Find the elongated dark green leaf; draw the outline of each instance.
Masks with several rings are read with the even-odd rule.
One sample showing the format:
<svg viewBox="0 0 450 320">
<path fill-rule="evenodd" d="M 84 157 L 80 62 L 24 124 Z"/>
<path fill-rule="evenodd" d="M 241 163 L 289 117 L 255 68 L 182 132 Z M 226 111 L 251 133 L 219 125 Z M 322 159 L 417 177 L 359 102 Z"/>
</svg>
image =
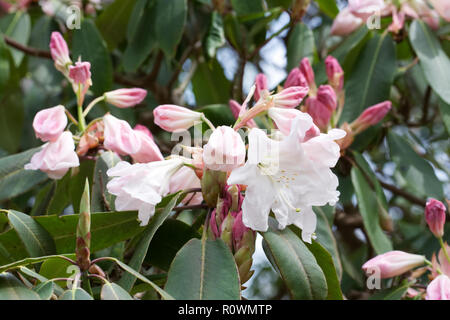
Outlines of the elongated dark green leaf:
<svg viewBox="0 0 450 320">
<path fill-rule="evenodd" d="M 64 259 L 65 261 L 65 257 L 61 255 L 52 255 L 48 256 L 45 256 L 32 258 L 28 258 L 18 261 L 16 261 L 10 264 L 4 265 L 0 267 L 0 273 L 10 270 L 12 270 L 25 266 L 43 262 L 49 259 L 53 259 L 55 258 L 60 259 Z"/>
<path fill-rule="evenodd" d="M 207 118 L 213 123 L 218 126 L 221 125 L 233 125 L 236 121 L 228 105 L 224 104 L 212 104 L 196 109 L 196 111 L 204 113 Z"/>
<path fill-rule="evenodd" d="M 431 165 L 414 151 L 407 140 L 391 131 L 388 135 L 388 143 L 391 157 L 397 166 L 397 171 L 403 178 L 407 184 L 401 187 L 406 187 L 419 196 L 424 197 L 434 197 L 439 199 L 443 199 L 443 187 L 441 182 L 437 178 Z"/>
<path fill-rule="evenodd" d="M 33 154 L 37 152 L 40 148 L 36 148 L 14 155 L 0 158 L 0 201 L 19 195 L 31 189 L 40 183 L 41 183 L 47 179 L 47 175 L 43 172 L 31 170 L 25 170 L 24 165 L 29 162 Z"/>
<path fill-rule="evenodd" d="M 108 182 L 109 177 L 106 175 L 107 170 L 115 166 L 121 159 L 114 153 L 110 151 L 108 151 L 101 154 L 98 158 L 95 165 L 94 172 L 94 176 L 92 190 L 91 209 L 93 212 L 114 211 L 114 196 L 107 192 L 106 185 Z"/>
<path fill-rule="evenodd" d="M 36 279 L 42 283 L 45 283 L 50 281 L 49 279 L 24 266 L 20 266 L 22 267 L 19 267 L 20 272 L 24 273 L 25 274 Z M 54 285 L 53 286 L 52 290 L 58 295 L 62 294 L 64 290 L 58 285 L 52 281 Z M 43 262 L 46 263 L 44 262 L 49 261 L 47 260 Z M 67 262 L 69 261 L 63 260 Z"/>
<path fill-rule="evenodd" d="M 424 72 L 426 79 L 435 92 L 448 104 L 450 104 L 450 88 L 447 83 L 450 83 L 450 73 L 447 71 L 450 70 L 450 59 L 443 50 L 434 32 L 421 20 L 415 20 L 411 23 L 409 36 L 411 43 L 420 60 L 420 64 Z"/>
<path fill-rule="evenodd" d="M 450 135 L 450 105 L 448 104 L 447 104 L 441 100 L 439 104 L 440 111 L 442 119 L 443 122 L 446 128 L 448 134 Z"/>
<path fill-rule="evenodd" d="M 167 218 L 174 207 L 177 203 L 179 196 L 180 198 L 181 193 L 177 193 L 171 199 L 169 203 L 165 205 L 165 207 L 159 209 L 151 219 L 144 231 L 141 239 L 139 242 L 129 263 L 129 267 L 133 268 L 135 270 L 139 271 L 147 253 L 150 243 L 154 235 L 157 230 Z M 136 277 L 129 273 L 126 273 L 118 282 L 118 284 L 127 291 L 130 291 L 136 279 Z"/>
<path fill-rule="evenodd" d="M 25 12 L 20 10 L 1 19 L 0 22 L 0 28 L 3 33 L 13 39 L 17 42 L 23 45 L 27 44 L 30 36 L 31 30 L 31 20 L 29 15 Z M 22 61 L 24 57 L 24 52 L 17 49 L 11 49 L 13 60 L 16 66 L 19 66 Z"/>
<path fill-rule="evenodd" d="M 10 223 L 17 233 L 24 244 L 28 252 L 31 257 L 36 257 L 43 256 L 55 253 L 55 244 L 49 233 L 38 223 L 31 217 L 23 213 L 9 209 L 8 214 L 8 218 Z"/>
<path fill-rule="evenodd" d="M 293 29 L 288 41 L 287 48 L 287 56 L 288 60 L 287 69 L 290 70 L 299 65 L 302 58 L 308 57 L 312 63 L 314 55 L 315 49 L 314 35 L 311 30 L 304 23 L 298 23 Z"/>
<path fill-rule="evenodd" d="M 371 300 L 399 300 L 405 295 L 407 291 L 410 286 L 410 284 L 406 282 L 407 283 L 400 285 L 402 286 L 382 290 L 378 292 L 377 292 L 372 296 L 368 299 Z"/>
<path fill-rule="evenodd" d="M 221 47 L 226 43 L 223 25 L 223 21 L 221 15 L 216 10 L 211 15 L 211 20 L 207 35 L 206 34 L 205 45 L 207 55 L 211 58 L 215 57 L 217 49 Z"/>
<path fill-rule="evenodd" d="M 248 0 L 244 1 L 238 0 L 231 0 L 232 7 L 239 16 L 243 15 L 247 15 L 257 13 L 264 11 L 263 4 L 261 0 Z"/>
<path fill-rule="evenodd" d="M 176 51 L 176 48 L 181 39 L 186 21 L 187 13 L 187 0 L 156 0 L 156 11 L 157 13 L 155 23 L 155 29 L 156 39 L 160 48 L 169 57 L 173 57 Z"/>
<path fill-rule="evenodd" d="M 73 58 L 77 60 L 80 55 L 83 61 L 89 61 L 91 64 L 92 81 L 93 83 L 92 90 L 96 95 L 100 95 L 109 90 L 112 85 L 112 62 L 103 39 L 102 39 L 101 35 L 93 21 L 89 19 L 84 19 L 81 23 L 81 28 L 73 32 L 72 48 Z"/>
<path fill-rule="evenodd" d="M 308 300 L 315 299 L 325 299 L 327 296 L 327 284 L 325 276 L 316 259 L 303 242 L 293 231 L 288 228 L 282 230 L 278 230 L 277 223 L 273 219 L 269 219 L 269 231 L 262 233 L 264 239 L 266 255 L 270 256 L 270 261 L 275 264 L 274 266 L 280 274 L 284 281 L 288 289 L 292 299 Z"/>
<path fill-rule="evenodd" d="M 32 290 L 28 288 L 15 277 L 9 273 L 0 273 L 0 300 L 41 300 L 38 294 Z"/>
<path fill-rule="evenodd" d="M 40 296 L 41 300 L 50 300 L 51 296 L 52 297 L 54 289 L 54 285 L 53 281 L 46 281 L 36 286 L 33 290 Z"/>
<path fill-rule="evenodd" d="M 104 300 L 133 300 L 133 298 L 120 286 L 114 283 L 106 282 L 103 286 L 101 290 L 101 299 Z"/>
<path fill-rule="evenodd" d="M 331 18 L 334 19 L 339 12 L 339 10 L 338 8 L 335 0 L 316 0 L 319 6 L 319 9 Z"/>
<path fill-rule="evenodd" d="M 222 67 L 216 59 L 212 59 L 209 63 L 200 63 L 192 79 L 193 90 L 195 95 L 196 101 L 198 106 L 213 104 L 228 103 L 231 86 L 230 82 L 225 77 Z"/>
<path fill-rule="evenodd" d="M 0 102 L 0 135 L 3 139 L 0 139 L 0 147 L 10 153 L 18 152 L 23 133 L 24 117 L 24 108 L 22 98 L 20 91 L 8 89 L 4 94 Z"/>
<path fill-rule="evenodd" d="M 351 174 L 352 181 L 356 194 L 360 213 L 363 219 L 364 226 L 372 246 L 377 254 L 380 254 L 392 250 L 392 244 L 381 228 L 379 220 L 379 208 L 376 195 L 371 188 L 364 175 L 358 167 L 352 167 Z"/>
<path fill-rule="evenodd" d="M 0 97 L 1 97 L 4 91 L 4 89 L 8 82 L 10 75 L 9 54 L 8 48 L 6 44 L 3 39 L 0 39 Z"/>
<path fill-rule="evenodd" d="M 342 115 L 342 121 L 352 121 L 358 117 L 363 110 L 375 104 L 389 99 L 390 91 L 396 69 L 395 50 L 394 42 L 388 34 L 380 35 L 376 34 L 366 44 L 354 67 L 354 70 L 346 83 L 345 88 L 347 93 L 345 105 Z"/>
<path fill-rule="evenodd" d="M 221 239 L 215 240 L 206 240 L 192 239 L 179 251 L 173 261 L 168 274 L 165 290 L 176 299 L 197 300 L 210 300 L 214 299 L 227 300 L 240 300 L 240 288 L 238 271 L 230 250 Z"/>
<path fill-rule="evenodd" d="M 86 291 L 80 288 L 74 287 L 73 288 L 65 291 L 59 298 L 59 300 L 94 300 Z"/>
</svg>

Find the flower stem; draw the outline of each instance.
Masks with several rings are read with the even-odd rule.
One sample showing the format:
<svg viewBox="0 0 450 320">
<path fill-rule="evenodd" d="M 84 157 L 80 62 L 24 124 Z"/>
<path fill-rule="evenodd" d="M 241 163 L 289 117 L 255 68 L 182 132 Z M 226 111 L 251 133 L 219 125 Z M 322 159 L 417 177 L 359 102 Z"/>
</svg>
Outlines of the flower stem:
<svg viewBox="0 0 450 320">
<path fill-rule="evenodd" d="M 445 257 L 450 264 L 450 258 L 449 253 L 448 253 L 445 245 L 443 241 L 442 237 L 439 237 L 438 239 L 441 247 L 443 251 Z"/>
<path fill-rule="evenodd" d="M 428 261 L 430 260 L 425 259 L 425 263 L 429 266 L 433 268 L 433 266 L 432 262 Z M 438 274 L 442 274 L 442 272 L 439 267 L 440 266 L 436 266 L 436 270 Z"/>
<path fill-rule="evenodd" d="M 88 116 L 87 115 L 94 106 L 98 103 L 104 100 L 106 98 L 103 96 L 99 96 L 101 97 L 98 97 L 91 102 L 84 111 L 83 114 L 84 117 Z"/>
<path fill-rule="evenodd" d="M 206 119 L 206 116 L 202 113 L 201 119 L 213 130 L 215 130 L 215 127 L 207 117 Z"/>
<path fill-rule="evenodd" d="M 81 86 L 79 83 L 77 93 L 76 92 L 77 97 L 77 104 L 78 118 L 78 122 L 79 130 L 83 133 L 86 127 L 85 120 L 83 112 L 82 103 L 82 99 Z"/>
</svg>

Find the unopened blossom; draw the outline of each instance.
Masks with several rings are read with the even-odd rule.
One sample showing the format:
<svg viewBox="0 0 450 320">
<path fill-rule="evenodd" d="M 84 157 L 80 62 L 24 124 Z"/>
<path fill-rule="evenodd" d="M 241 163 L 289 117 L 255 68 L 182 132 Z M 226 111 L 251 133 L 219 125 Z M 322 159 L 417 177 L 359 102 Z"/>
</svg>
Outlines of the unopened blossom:
<svg viewBox="0 0 450 320">
<path fill-rule="evenodd" d="M 234 169 L 228 179 L 227 183 L 247 185 L 243 205 L 243 223 L 252 230 L 264 231 L 268 230 L 268 218 L 270 211 L 273 211 L 281 229 L 293 223 L 302 229 L 302 237 L 304 241 L 310 242 L 316 227 L 316 217 L 311 206 L 322 206 L 328 203 L 333 204 L 337 202 L 339 193 L 336 189 L 338 185 L 338 179 L 332 172 L 328 164 L 337 162 L 340 154 L 333 154 L 332 158 L 320 161 L 313 161 L 304 146 L 307 142 L 311 146 L 323 143 L 319 137 L 328 135 L 323 134 L 310 139 L 304 143 L 298 142 L 304 140 L 306 133 L 313 125 L 311 117 L 305 114 L 303 117 L 299 117 L 294 120 L 289 136 L 280 141 L 271 140 L 261 129 L 251 129 L 249 137 L 248 159 L 244 166 Z M 330 153 L 325 153 L 323 157 L 329 157 Z M 315 151 L 321 148 L 311 148 Z M 336 128 L 337 133 L 342 131 Z M 316 158 L 321 156 L 317 153 Z"/>
<path fill-rule="evenodd" d="M 203 148 L 203 161 L 206 168 L 218 171 L 230 171 L 235 168 L 240 166 L 244 163 L 246 154 L 245 145 L 240 135 L 232 128 L 228 126 L 219 126 L 214 130 L 209 139 L 207 144 Z"/>
<path fill-rule="evenodd" d="M 56 141 L 46 143 L 40 151 L 34 154 L 30 162 L 23 167 L 27 170 L 39 170 L 45 172 L 52 179 L 61 179 L 67 172 L 71 168 L 79 166 L 79 160 L 75 151 L 75 147 L 71 131 L 65 131 L 60 135 Z"/>
<path fill-rule="evenodd" d="M 374 14 L 379 13 L 386 7 L 384 0 L 349 0 L 348 5 L 349 10 L 356 16 L 365 20 Z"/>
<path fill-rule="evenodd" d="M 310 88 L 312 89 L 316 87 L 315 82 L 315 77 L 314 72 L 310 63 L 309 58 L 306 57 L 302 59 L 300 63 L 299 68 L 306 80 Z"/>
<path fill-rule="evenodd" d="M 391 278 L 402 274 L 416 267 L 423 265 L 425 262 L 425 256 L 414 254 L 407 253 L 402 251 L 392 251 L 379 255 L 371 259 L 364 264 L 362 268 L 366 273 L 377 272 L 382 279 L 387 278 Z"/>
<path fill-rule="evenodd" d="M 242 109 L 242 106 L 236 101 L 231 99 L 229 102 L 229 106 L 232 113 L 236 120 L 237 119 L 238 119 Z M 248 127 L 252 128 L 257 127 L 257 126 L 256 122 L 252 119 L 251 119 L 242 125 L 246 125 Z"/>
<path fill-rule="evenodd" d="M 337 59 L 332 56 L 328 56 L 325 61 L 326 72 L 328 78 L 328 82 L 333 88 L 336 92 L 340 92 L 343 88 L 344 84 L 344 72 L 341 66 L 337 60 Z"/>
<path fill-rule="evenodd" d="M 67 125 L 67 118 L 65 112 L 65 107 L 61 105 L 39 111 L 35 116 L 33 122 L 33 128 L 35 132 L 36 137 L 40 139 L 45 142 L 49 141 L 53 141 L 57 140 L 64 130 Z"/>
<path fill-rule="evenodd" d="M 121 211 L 134 210 L 138 210 L 138 218 L 142 226 L 147 225 L 151 217 L 154 215 L 155 207 L 169 191 L 170 180 L 174 173 L 183 166 L 183 160 L 179 158 L 175 158 L 168 160 L 156 161 L 148 163 L 139 163 L 131 165 L 129 162 L 122 161 L 112 168 L 107 171 L 107 175 L 112 178 L 107 185 L 107 189 L 109 193 L 116 196 L 115 205 L 116 210 Z"/>
<path fill-rule="evenodd" d="M 67 75 L 68 66 L 72 64 L 72 62 L 69 56 L 69 50 L 66 42 L 62 36 L 59 32 L 54 32 L 51 34 L 50 45 L 50 52 L 56 68 L 58 70 Z"/>
<path fill-rule="evenodd" d="M 434 252 L 431 260 L 432 264 L 432 276 L 436 278 L 439 274 L 438 269 L 441 273 L 446 275 L 450 277 L 450 261 L 446 259 L 448 258 L 446 256 L 450 256 L 450 246 L 446 243 L 445 242 L 443 248 L 440 249 L 437 256 Z M 444 252 L 444 247 L 447 254 L 447 255 Z"/>
<path fill-rule="evenodd" d="M 139 126 L 133 130 L 136 136 L 140 141 L 140 147 L 137 152 L 130 154 L 132 158 L 136 162 L 145 163 L 155 161 L 159 161 L 164 159 L 159 148 L 154 141 L 152 136 L 149 130 L 143 126 Z"/>
<path fill-rule="evenodd" d="M 385 101 L 368 108 L 351 124 L 352 129 L 358 132 L 365 130 L 369 127 L 374 125 L 381 121 L 392 108 L 392 103 L 389 101 Z"/>
<path fill-rule="evenodd" d="M 435 199 L 431 199 L 426 203 L 425 212 L 425 219 L 428 225 L 431 232 L 438 238 L 442 237 L 444 234 L 444 227 L 446 219 L 446 215 L 445 211 L 446 211 L 445 205 L 441 202 Z"/>
<path fill-rule="evenodd" d="M 136 154 L 141 148 L 141 143 L 142 137 L 140 136 L 138 131 L 134 131 L 126 121 L 118 119 L 110 114 L 108 114 L 103 117 L 104 127 L 104 147 L 121 155 L 129 155 Z"/>
<path fill-rule="evenodd" d="M 347 35 L 351 33 L 363 25 L 364 21 L 360 18 L 353 15 L 348 7 L 346 7 L 340 11 L 333 22 L 331 29 L 331 35 L 343 36 Z"/>
<path fill-rule="evenodd" d="M 88 86 L 92 85 L 91 75 L 90 68 L 91 66 L 89 62 L 83 62 L 79 61 L 75 63 L 75 66 L 70 66 L 69 69 L 69 77 L 75 84 L 79 84 L 84 86 Z"/>
<path fill-rule="evenodd" d="M 200 180 L 193 169 L 185 166 L 180 168 L 177 172 L 172 175 L 170 182 L 170 193 L 175 193 L 181 190 L 186 190 L 194 188 L 201 188 L 201 184 Z M 201 192 L 188 193 L 182 201 L 183 204 L 196 205 L 202 203 L 203 199 Z"/>
<path fill-rule="evenodd" d="M 405 13 L 402 11 L 398 12 L 396 8 L 394 6 L 392 14 L 392 22 L 389 26 L 388 29 L 390 32 L 397 33 L 401 30 L 402 30 L 404 25 L 405 19 Z"/>
<path fill-rule="evenodd" d="M 432 4 L 434 8 L 444 20 L 450 22 L 450 3 L 449 1 L 439 0 L 429 0 L 431 4 Z"/>
<path fill-rule="evenodd" d="M 428 300 L 450 300 L 450 280 L 449 276 L 445 275 L 439 275 L 439 276 L 429 283 L 426 290 L 426 295 L 425 299 Z"/>
<path fill-rule="evenodd" d="M 139 88 L 122 88 L 124 89 L 119 89 L 111 91 L 104 93 L 105 101 L 119 108 L 129 108 L 141 103 L 145 98 L 147 94 L 146 90 Z"/>
<path fill-rule="evenodd" d="M 202 120 L 202 113 L 197 112 L 184 107 L 173 105 L 166 104 L 168 105 L 161 105 L 154 109 L 153 113 L 154 115 L 154 122 L 160 127 L 165 130 L 169 132 L 174 132 L 186 130 L 193 126 L 196 122 Z"/>
<path fill-rule="evenodd" d="M 311 115 L 315 123 L 320 129 L 324 130 L 327 128 L 333 113 L 337 107 L 337 97 L 336 93 L 333 88 L 329 85 L 321 85 L 317 91 L 317 95 L 308 97 L 305 104 L 306 112 Z"/>
<path fill-rule="evenodd" d="M 273 103 L 274 107 L 290 108 L 294 108 L 298 106 L 306 95 L 308 94 L 308 87 L 294 86 L 284 89 L 280 92 L 269 97 Z"/>
<path fill-rule="evenodd" d="M 258 101 L 261 97 L 265 96 L 268 92 L 268 82 L 267 78 L 264 74 L 260 73 L 256 76 L 255 83 L 255 88 L 254 97 L 255 101 Z"/>
<path fill-rule="evenodd" d="M 287 88 L 297 86 L 304 87 L 308 87 L 308 84 L 305 78 L 302 73 L 298 67 L 292 69 L 290 73 L 288 75 L 284 84 L 284 88 Z"/>
</svg>

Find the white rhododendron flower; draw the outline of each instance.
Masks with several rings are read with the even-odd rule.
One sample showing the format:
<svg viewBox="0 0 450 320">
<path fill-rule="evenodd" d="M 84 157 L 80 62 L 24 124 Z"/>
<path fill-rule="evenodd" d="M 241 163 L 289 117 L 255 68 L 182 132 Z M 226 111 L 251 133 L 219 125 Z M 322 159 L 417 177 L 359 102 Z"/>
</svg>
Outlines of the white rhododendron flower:
<svg viewBox="0 0 450 320">
<path fill-rule="evenodd" d="M 316 227 L 316 217 L 311 206 L 322 206 L 328 203 L 332 205 L 338 201 L 339 192 L 337 191 L 338 179 L 329 168 L 334 166 L 339 158 L 339 146 L 333 141 L 345 137 L 345 131 L 337 129 L 333 130 L 328 134 L 321 134 L 303 143 L 306 132 L 313 126 L 312 118 L 308 115 L 303 113 L 293 121 L 290 134 L 281 141 L 271 140 L 261 129 L 252 129 L 249 135 L 249 141 L 248 160 L 244 166 L 233 170 L 228 180 L 228 184 L 240 184 L 247 185 L 245 199 L 242 206 L 244 224 L 253 230 L 264 231 L 268 230 L 268 217 L 271 210 L 273 211 L 281 229 L 291 224 L 295 224 L 302 229 L 302 237 L 304 241 L 310 242 Z"/>
<path fill-rule="evenodd" d="M 147 225 L 155 211 L 155 207 L 169 191 L 170 180 L 174 173 L 178 171 L 183 166 L 184 162 L 181 158 L 175 158 L 168 160 L 156 161 L 148 163 L 139 163 L 131 165 L 129 162 L 122 161 L 112 168 L 107 171 L 107 175 L 114 178 L 107 184 L 108 192 L 116 196 L 115 206 L 118 211 L 134 210 L 138 210 L 138 218 L 143 226 Z"/>
</svg>

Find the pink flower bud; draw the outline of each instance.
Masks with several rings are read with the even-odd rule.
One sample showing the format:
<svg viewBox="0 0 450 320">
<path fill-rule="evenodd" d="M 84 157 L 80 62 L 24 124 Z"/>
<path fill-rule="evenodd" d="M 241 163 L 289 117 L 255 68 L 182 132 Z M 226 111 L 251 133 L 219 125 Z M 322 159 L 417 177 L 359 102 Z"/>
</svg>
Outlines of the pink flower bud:
<svg viewBox="0 0 450 320">
<path fill-rule="evenodd" d="M 69 69 L 69 78 L 72 79 L 75 84 L 87 85 L 91 85 L 91 75 L 90 68 L 91 66 L 89 62 L 77 62 L 76 61 L 75 66 L 70 66 Z"/>
<path fill-rule="evenodd" d="M 329 83 L 334 89 L 337 93 L 343 89 L 344 81 L 344 72 L 337 59 L 331 56 L 328 56 L 325 61 L 326 71 Z"/>
<path fill-rule="evenodd" d="M 229 106 L 232 113 L 236 120 L 237 118 L 238 120 L 241 110 L 242 110 L 242 106 L 236 101 L 234 100 L 230 100 L 229 102 Z M 242 125 L 246 125 L 248 127 L 253 128 L 257 127 L 257 126 L 256 122 L 252 119 L 251 119 Z"/>
<path fill-rule="evenodd" d="M 73 63 L 72 62 L 69 56 L 69 52 L 68 47 L 66 42 L 62 36 L 59 32 L 54 32 L 51 34 L 50 45 L 50 52 L 55 64 L 56 69 L 66 74 L 68 66 Z"/>
<path fill-rule="evenodd" d="M 392 15 L 392 22 L 389 26 L 388 29 L 390 32 L 397 33 L 403 28 L 405 20 L 405 13 L 402 11 L 398 12 L 396 8 L 394 7 Z"/>
<path fill-rule="evenodd" d="M 429 2 L 433 5 L 434 9 L 438 12 L 441 17 L 448 22 L 450 22 L 450 3 L 449 1 L 437 0 L 429 0 Z"/>
<path fill-rule="evenodd" d="M 103 117 L 104 127 L 104 147 L 121 155 L 131 155 L 135 154 L 139 152 L 141 148 L 141 142 L 142 136 L 139 136 L 140 131 L 134 131 L 126 121 L 118 119 L 111 115 L 109 113 Z"/>
<path fill-rule="evenodd" d="M 450 300 L 450 278 L 446 275 L 439 275 L 439 276 L 434 279 L 434 280 L 430 282 L 426 290 L 426 295 L 425 299 L 428 300 Z"/>
<path fill-rule="evenodd" d="M 425 218 L 431 232 L 438 238 L 442 237 L 444 234 L 444 226 L 446 218 L 446 212 L 445 214 L 446 209 L 443 203 L 435 199 L 431 199 L 426 203 L 425 212 Z"/>
<path fill-rule="evenodd" d="M 217 209 L 214 209 L 211 214 L 210 221 L 209 220 L 210 225 L 210 229 L 212 232 L 215 238 L 219 238 L 220 236 L 220 232 L 217 223 L 217 218 L 216 216 L 220 213 L 217 213 Z"/>
<path fill-rule="evenodd" d="M 64 106 L 60 105 L 55 107 L 42 110 L 37 113 L 34 118 L 33 123 L 33 127 L 37 138 L 40 138 L 43 142 L 52 141 L 56 141 L 64 130 L 67 124 L 67 118 L 65 114 L 65 110 Z"/>
<path fill-rule="evenodd" d="M 154 122 L 163 129 L 169 132 L 175 132 L 179 131 L 186 130 L 193 126 L 196 122 L 201 120 L 202 114 L 186 108 L 174 105 L 161 105 L 153 110 L 154 118 Z"/>
<path fill-rule="evenodd" d="M 405 252 L 399 251 L 392 251 L 379 255 L 371 259 L 365 263 L 361 268 L 368 274 L 374 273 L 379 275 L 381 279 L 394 277 L 402 274 L 412 269 L 421 265 L 425 263 L 425 257 L 421 255 L 411 254 Z"/>
<path fill-rule="evenodd" d="M 311 115 L 315 124 L 321 129 L 324 130 L 327 128 L 333 112 L 337 107 L 337 99 L 336 94 L 332 87 L 328 85 L 323 85 L 318 88 L 317 97 L 309 97 L 306 101 L 306 109 L 307 113 Z"/>
<path fill-rule="evenodd" d="M 159 161 L 164 159 L 163 155 L 154 141 L 150 132 L 146 127 L 139 125 L 139 127 L 135 127 L 134 131 L 136 136 L 140 141 L 140 148 L 136 153 L 130 154 L 134 161 L 140 163 L 146 163 L 154 161 Z"/>
<path fill-rule="evenodd" d="M 381 12 L 385 7 L 386 6 L 383 0 L 349 0 L 348 8 L 349 8 L 352 13 L 353 14 L 358 17 L 359 17 L 364 20 L 368 19 L 370 16 L 378 12 Z"/>
<path fill-rule="evenodd" d="M 292 69 L 287 78 L 284 84 L 284 88 L 287 88 L 295 86 L 306 87 L 308 87 L 308 84 L 305 78 L 299 68 L 295 67 L 297 68 Z"/>
<path fill-rule="evenodd" d="M 381 121 L 389 111 L 391 109 L 392 103 L 389 101 L 385 101 L 375 105 L 366 109 L 351 125 L 354 130 L 358 132 L 364 130 L 370 126 L 374 125 Z"/>
<path fill-rule="evenodd" d="M 240 243 L 245 233 L 250 230 L 250 229 L 245 226 L 242 219 L 242 209 L 235 217 L 234 222 L 232 228 L 232 233 L 235 250 L 237 251 L 240 246 Z"/>
<path fill-rule="evenodd" d="M 140 131 L 144 133 L 148 136 L 153 139 L 153 136 L 149 129 L 145 126 L 140 124 L 137 124 L 134 128 L 134 130 Z"/>
<path fill-rule="evenodd" d="M 315 82 L 315 77 L 314 72 L 311 66 L 309 59 L 306 57 L 301 60 L 299 67 L 299 68 L 306 80 L 310 88 L 311 87 L 316 87 Z"/>
<path fill-rule="evenodd" d="M 255 101 L 258 101 L 263 95 L 263 91 L 268 91 L 267 77 L 264 74 L 260 73 L 256 76 L 255 83 L 256 90 L 255 88 L 254 97 Z"/>
<path fill-rule="evenodd" d="M 272 100 L 275 107 L 289 108 L 293 108 L 297 107 L 308 93 L 308 87 L 294 86 L 296 87 L 291 87 L 284 89 L 280 92 L 272 96 Z"/>
<path fill-rule="evenodd" d="M 219 126 L 212 133 L 207 144 L 203 147 L 203 161 L 206 168 L 217 171 L 229 171 L 242 165 L 245 160 L 246 151 L 244 143 L 241 137 L 233 128 L 226 126 Z"/>
<path fill-rule="evenodd" d="M 138 88 L 132 88 L 128 89 L 119 89 L 112 91 L 104 93 L 105 101 L 119 108 L 125 108 L 132 107 L 142 102 L 145 98 L 147 94 L 146 90 Z"/>
<path fill-rule="evenodd" d="M 45 172 L 52 179 L 61 179 L 67 172 L 70 168 L 79 166 L 79 160 L 75 151 L 75 147 L 71 132 L 65 131 L 60 135 L 56 141 L 47 143 L 43 146 L 42 150 L 34 154 L 30 162 L 23 167 L 27 170 L 39 170 Z"/>
<path fill-rule="evenodd" d="M 169 193 L 175 193 L 181 190 L 185 190 L 195 188 L 200 188 L 201 186 L 200 180 L 193 169 L 188 167 L 184 166 L 177 171 L 172 177 L 170 181 L 170 189 Z M 183 204 L 196 205 L 202 203 L 203 199 L 201 191 L 195 193 L 191 193 L 186 196 L 182 201 Z"/>
<path fill-rule="evenodd" d="M 331 29 L 331 35 L 343 36 L 347 35 L 351 33 L 357 29 L 364 23 L 362 19 L 352 14 L 348 7 L 340 11 L 333 22 Z"/>
</svg>

